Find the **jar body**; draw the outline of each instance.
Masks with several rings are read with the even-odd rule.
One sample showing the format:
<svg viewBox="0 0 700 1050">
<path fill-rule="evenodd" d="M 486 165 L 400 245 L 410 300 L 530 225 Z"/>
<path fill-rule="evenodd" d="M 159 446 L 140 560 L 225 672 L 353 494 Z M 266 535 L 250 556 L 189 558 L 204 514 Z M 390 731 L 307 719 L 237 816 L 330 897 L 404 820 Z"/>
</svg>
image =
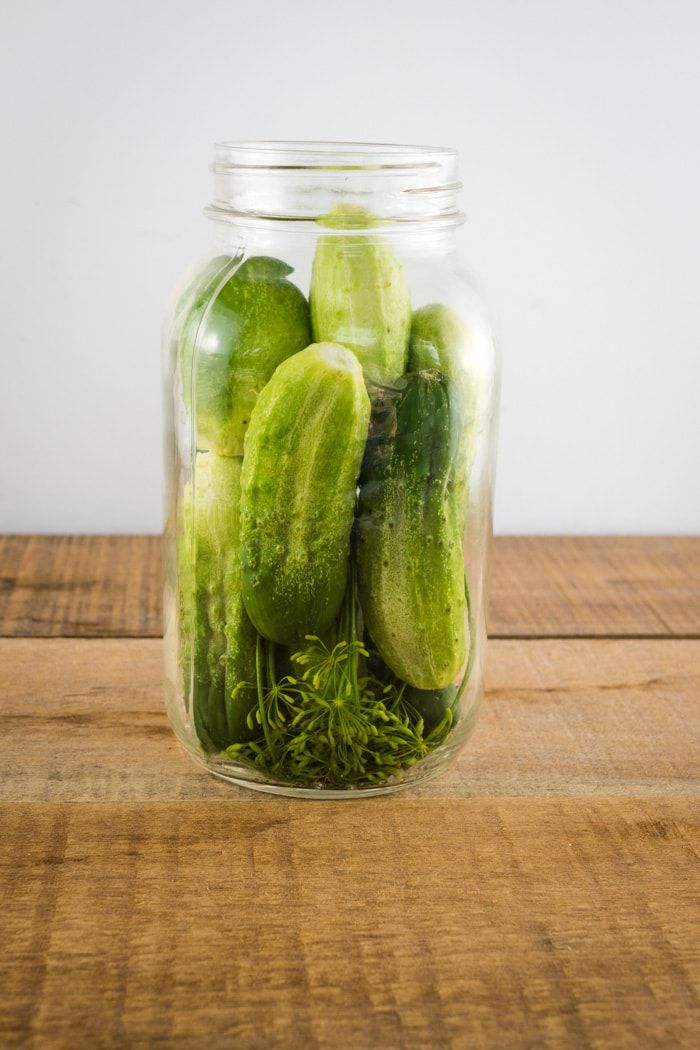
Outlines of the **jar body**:
<svg viewBox="0 0 700 1050">
<path fill-rule="evenodd" d="M 165 325 L 167 488 L 165 632 L 167 709 L 173 728 L 186 749 L 213 773 L 250 787 L 286 794 L 325 796 L 384 793 L 425 779 L 449 765 L 473 729 L 483 687 L 497 378 L 492 339 L 476 294 L 460 268 L 452 227 L 415 224 L 408 231 L 377 220 L 340 198 L 340 206 L 319 222 L 228 216 L 216 222 L 212 254 L 188 276 Z"/>
</svg>

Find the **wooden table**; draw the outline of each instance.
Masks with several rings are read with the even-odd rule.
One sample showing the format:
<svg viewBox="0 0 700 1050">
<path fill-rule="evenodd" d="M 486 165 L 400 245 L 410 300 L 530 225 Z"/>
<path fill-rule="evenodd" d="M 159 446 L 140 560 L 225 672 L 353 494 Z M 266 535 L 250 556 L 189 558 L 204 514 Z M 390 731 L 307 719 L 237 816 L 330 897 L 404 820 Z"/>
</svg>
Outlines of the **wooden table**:
<svg viewBox="0 0 700 1050">
<path fill-rule="evenodd" d="M 0 541 L 0 783 L 3 904 L 0 910 L 0 1045 L 4 1047 L 360 1048 L 507 1047 L 688 1047 L 700 1045 L 697 829 L 700 690 L 700 539 L 500 539 L 495 547 L 487 701 L 475 736 L 452 773 L 422 788 L 386 799 L 324 803 L 284 800 L 234 789 L 197 769 L 181 751 L 166 723 L 161 693 L 160 542 L 154 538 L 3 537 Z"/>
</svg>

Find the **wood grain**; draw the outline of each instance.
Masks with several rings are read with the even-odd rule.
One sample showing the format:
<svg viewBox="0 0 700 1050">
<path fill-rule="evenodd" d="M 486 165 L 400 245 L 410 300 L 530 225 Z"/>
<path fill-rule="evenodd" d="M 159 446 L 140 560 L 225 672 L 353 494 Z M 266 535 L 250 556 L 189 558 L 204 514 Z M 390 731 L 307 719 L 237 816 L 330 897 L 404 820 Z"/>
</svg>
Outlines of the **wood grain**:
<svg viewBox="0 0 700 1050">
<path fill-rule="evenodd" d="M 230 787 L 192 764 L 169 729 L 163 705 L 159 537 L 2 537 L 0 546 L 0 734 L 0 1046 L 30 1048 L 151 1047 L 370 1050 L 386 1048 L 696 1048 L 700 1029 L 700 938 L 698 840 L 700 776 L 700 539 L 507 538 L 495 542 L 491 633 L 510 635 L 489 645 L 486 699 L 475 736 L 447 775 L 401 796 L 323 804 L 279 799 Z"/>
<path fill-rule="evenodd" d="M 632 796 L 651 797 L 699 792 L 700 773 L 700 641 L 656 641 L 563 640 L 503 641 L 489 643 L 487 693 L 476 732 L 451 772 L 411 792 L 411 797 L 436 798 L 527 796 L 532 797 Z M 260 803 L 260 795 L 230 787 L 195 766 L 180 748 L 168 726 L 164 709 L 160 642 L 155 640 L 66 640 L 13 639 L 0 641 L 0 795 L 4 799 L 84 800 L 237 798 Z"/>
<path fill-rule="evenodd" d="M 0 1025 L 3 1046 L 62 1047 L 304 1048 L 655 1047 L 696 1047 L 700 981 L 697 932 L 688 919 L 697 913 L 697 807 L 684 800 L 413 800 L 398 798 L 324 805 L 275 799 L 262 808 L 238 802 L 3 804 L 1 863 L 7 901 L 0 913 L 2 931 Z"/>
<path fill-rule="evenodd" d="M 491 637 L 700 637 L 700 537 L 498 537 L 494 544 L 490 612 Z M 51 537 L 0 536 L 0 636 L 157 637 L 162 633 L 161 598 L 162 579 L 159 537 L 109 536 Z"/>
<path fill-rule="evenodd" d="M 495 539 L 490 606 L 491 635 L 502 637 L 618 637 L 635 636 L 700 638 L 700 537 L 503 537 Z"/>
<path fill-rule="evenodd" d="M 0 536 L 0 636 L 55 636 L 115 636 L 158 637 L 162 632 L 162 541 L 160 536 Z"/>
</svg>

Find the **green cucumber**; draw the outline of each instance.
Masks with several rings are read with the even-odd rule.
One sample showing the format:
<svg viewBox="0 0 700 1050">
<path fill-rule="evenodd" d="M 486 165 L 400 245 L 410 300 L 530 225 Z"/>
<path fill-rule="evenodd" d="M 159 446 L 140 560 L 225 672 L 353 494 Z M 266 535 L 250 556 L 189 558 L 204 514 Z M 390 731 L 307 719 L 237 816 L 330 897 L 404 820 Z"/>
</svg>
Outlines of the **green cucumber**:
<svg viewBox="0 0 700 1050">
<path fill-rule="evenodd" d="M 475 346 L 470 329 L 454 310 L 442 304 L 432 304 L 413 311 L 408 358 L 408 370 L 412 372 L 424 369 L 437 369 L 453 380 L 460 394 L 463 423 L 455 464 L 455 476 L 461 510 L 461 523 L 463 528 L 467 513 L 469 479 L 475 458 L 477 443 L 486 424 L 484 414 L 487 403 L 487 376 L 475 350 Z"/>
<path fill-rule="evenodd" d="M 178 360 L 182 397 L 187 411 L 191 413 L 193 402 L 197 403 L 197 396 L 193 397 L 193 390 L 197 389 L 198 373 L 206 368 L 198 360 L 198 348 L 205 333 L 203 320 L 219 289 L 239 266 L 241 258 L 221 255 L 212 259 L 189 285 L 181 296 L 175 310 L 176 326 L 179 318 L 181 325 L 178 346 Z M 205 438 L 207 411 L 206 397 L 202 394 L 201 419 L 197 421 L 200 432 L 194 445 L 207 452 L 210 444 Z"/>
<path fill-rule="evenodd" d="M 411 315 L 410 298 L 402 266 L 388 241 L 379 234 L 357 233 L 337 233 L 320 237 L 317 244 L 312 271 L 310 298 L 313 336 L 317 342 L 337 342 L 353 350 L 362 365 L 367 379 L 375 383 L 389 383 L 404 374 Z M 343 230 L 376 225 L 376 220 L 361 207 L 346 204 L 337 206 L 322 221 L 327 227 Z"/>
<path fill-rule="evenodd" d="M 185 488 L 183 499 L 183 530 L 178 544 L 181 628 L 183 641 L 182 662 L 186 696 L 190 698 L 197 735 L 207 749 L 221 749 L 251 737 L 246 718 L 256 702 L 255 681 L 255 657 L 256 633 L 245 611 L 242 600 L 240 548 L 240 482 L 242 459 L 234 457 L 222 457 L 212 453 L 198 453 L 195 459 L 193 476 Z"/>
<path fill-rule="evenodd" d="M 309 344 L 311 337 L 308 305 L 302 292 L 286 278 L 293 269 L 278 259 L 254 256 L 239 265 L 239 260 L 222 257 L 220 266 L 215 259 L 203 276 L 180 338 L 180 366 L 184 402 L 188 410 L 194 409 L 197 448 L 231 456 L 242 456 L 245 434 L 257 396 L 281 362 Z"/>
<path fill-rule="evenodd" d="M 455 384 L 441 372 L 429 370 L 408 375 L 401 390 L 385 393 L 376 399 L 373 426 L 362 470 L 356 532 L 359 597 L 366 625 L 383 661 L 400 678 L 420 690 L 439 690 L 453 682 L 465 663 L 467 644 L 466 606 L 458 497 L 455 489 L 454 462 L 462 424 Z"/>
<path fill-rule="evenodd" d="M 416 710 L 423 720 L 425 736 L 433 731 L 443 721 L 449 709 L 454 711 L 457 694 L 457 688 L 453 683 L 441 689 L 422 690 L 409 686 L 403 694 L 406 702 Z"/>
<path fill-rule="evenodd" d="M 187 284 L 179 296 L 173 314 L 175 325 L 182 321 L 180 340 L 182 344 L 184 330 L 188 328 L 188 338 L 195 334 L 198 325 L 212 296 L 218 287 L 240 263 L 240 257 L 236 258 L 229 255 L 219 255 L 208 261 Z"/>
<path fill-rule="evenodd" d="M 351 351 L 333 344 L 314 344 L 280 364 L 254 407 L 246 440 L 242 474 L 242 543 L 243 597 L 247 612 L 260 633 L 276 643 L 294 644 L 309 634 L 320 634 L 332 624 L 340 609 L 347 582 L 347 567 L 358 477 L 368 428 L 370 405 L 360 365 Z"/>
</svg>

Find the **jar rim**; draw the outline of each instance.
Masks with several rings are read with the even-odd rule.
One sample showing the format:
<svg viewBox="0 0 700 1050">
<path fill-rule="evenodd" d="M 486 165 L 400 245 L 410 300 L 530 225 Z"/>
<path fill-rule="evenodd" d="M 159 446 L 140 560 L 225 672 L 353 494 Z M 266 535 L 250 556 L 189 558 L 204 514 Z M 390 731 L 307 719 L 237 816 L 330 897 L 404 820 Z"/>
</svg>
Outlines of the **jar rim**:
<svg viewBox="0 0 700 1050">
<path fill-rule="evenodd" d="M 215 143 L 212 171 L 265 169 L 320 172 L 324 170 L 377 171 L 404 171 L 417 168 L 456 168 L 458 158 L 457 151 L 450 147 L 368 142 L 305 140 L 228 140 Z"/>
<path fill-rule="evenodd" d="M 367 230 L 374 230 L 379 222 L 385 229 L 398 224 L 426 224 L 455 225 L 463 220 L 456 203 L 459 190 L 457 151 L 451 148 L 363 142 L 244 140 L 219 142 L 214 148 L 214 199 L 205 214 L 213 220 L 242 223 L 280 221 L 302 223 L 322 222 L 340 203 L 356 206 L 367 218 Z"/>
</svg>

